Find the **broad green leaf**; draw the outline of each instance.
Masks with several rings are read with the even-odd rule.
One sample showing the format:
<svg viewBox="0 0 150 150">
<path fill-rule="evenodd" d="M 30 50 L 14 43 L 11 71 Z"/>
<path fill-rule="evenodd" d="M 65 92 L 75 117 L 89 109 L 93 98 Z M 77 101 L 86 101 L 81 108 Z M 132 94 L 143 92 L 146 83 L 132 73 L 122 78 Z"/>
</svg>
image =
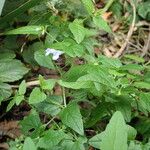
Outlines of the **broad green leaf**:
<svg viewBox="0 0 150 150">
<path fill-rule="evenodd" d="M 101 145 L 101 142 L 104 135 L 104 132 L 100 132 L 102 133 L 96 135 L 89 140 L 89 144 L 94 147 L 98 149 L 100 149 Z"/>
<path fill-rule="evenodd" d="M 105 56 L 101 55 L 101 57 L 100 55 L 98 59 L 99 61 L 100 62 L 105 66 L 109 68 L 118 68 L 122 66 L 122 64 L 120 60 L 115 58 L 109 58 Z"/>
<path fill-rule="evenodd" d="M 53 116 L 57 115 L 61 110 L 62 106 L 63 108 L 62 102 L 63 104 L 63 100 L 61 96 L 48 96 L 46 100 L 45 101 L 34 105 L 38 112 L 42 112 L 50 115 Z"/>
<path fill-rule="evenodd" d="M 142 2 L 138 7 L 138 13 L 142 18 L 147 19 L 149 20 L 150 18 L 148 18 L 148 14 L 150 14 L 150 5 L 149 1 L 144 1 L 146 2 Z"/>
<path fill-rule="evenodd" d="M 0 17 L 1 15 L 5 1 L 6 0 L 1 0 L 0 3 Z"/>
<path fill-rule="evenodd" d="M 150 111 L 150 93 L 141 93 L 139 97 L 138 106 L 139 104 L 139 109 L 144 113 L 145 113 L 147 116 Z"/>
<path fill-rule="evenodd" d="M 121 113 L 122 112 L 116 111 L 118 112 L 115 112 L 106 128 L 104 132 L 104 135 L 101 140 L 102 140 L 100 148 L 102 149 L 100 150 L 110 150 L 108 149 L 115 150 L 127 150 L 127 130 L 125 122 L 123 117 Z"/>
<path fill-rule="evenodd" d="M 123 70 L 144 70 L 144 67 L 140 65 L 136 64 L 128 64 L 121 66 L 120 69 Z"/>
<path fill-rule="evenodd" d="M 132 126 L 128 125 L 127 126 L 128 139 L 129 141 L 134 140 L 135 140 L 137 133 L 137 132 Z"/>
<path fill-rule="evenodd" d="M 0 82 L 0 104 L 1 102 L 1 101 L 11 96 L 12 90 L 11 91 L 11 86 L 5 83 Z"/>
<path fill-rule="evenodd" d="M 56 81 L 55 79 L 49 79 L 45 80 L 42 76 L 39 76 L 40 85 L 43 90 L 52 90 L 54 88 Z"/>
<path fill-rule="evenodd" d="M 46 149 L 52 149 L 55 147 L 53 146 L 59 145 L 57 144 L 63 140 L 64 140 L 68 137 L 62 130 L 58 130 L 56 131 L 51 129 L 45 132 L 43 137 L 40 138 L 38 143 L 37 144 L 38 147 Z"/>
<path fill-rule="evenodd" d="M 84 46 L 77 44 L 74 40 L 70 39 L 65 39 L 65 40 L 61 42 L 57 42 L 52 44 L 51 43 L 49 47 L 56 49 L 61 50 L 69 56 L 72 57 L 77 57 L 75 56 L 79 57 L 83 56 L 84 52 L 84 48 L 85 50 Z"/>
<path fill-rule="evenodd" d="M 133 85 L 134 86 L 141 89 L 148 89 L 149 91 L 150 87 L 150 83 L 146 82 L 134 82 Z"/>
<path fill-rule="evenodd" d="M 15 98 L 16 105 L 18 106 L 24 99 L 24 95 L 17 95 Z"/>
<path fill-rule="evenodd" d="M 69 24 L 69 28 L 74 36 L 75 39 L 78 44 L 82 42 L 85 36 L 85 27 L 84 29 L 83 25 L 81 25 L 80 21 L 76 19 L 75 21 L 74 19 L 74 22 Z"/>
<path fill-rule="evenodd" d="M 5 49 L 3 50 L 4 49 L 0 49 L 0 62 L 4 62 L 2 61 L 6 60 L 4 61 L 9 60 L 13 60 L 11 59 L 15 58 L 16 55 L 15 55 L 14 51 Z M 10 44 L 10 43 L 9 42 L 9 44 Z"/>
<path fill-rule="evenodd" d="M 92 0 L 81 0 L 88 13 L 91 15 L 95 12 L 95 7 Z"/>
<path fill-rule="evenodd" d="M 71 148 L 71 150 L 85 150 L 83 143 L 81 143 L 78 141 L 76 141 Z"/>
<path fill-rule="evenodd" d="M 24 150 L 37 150 L 37 149 L 33 141 L 30 137 L 27 137 L 24 142 L 23 149 Z"/>
<path fill-rule="evenodd" d="M 112 32 L 109 26 L 105 20 L 100 16 L 94 16 L 93 19 L 93 21 L 96 26 L 97 27 L 109 33 L 111 33 Z"/>
<path fill-rule="evenodd" d="M 20 122 L 21 128 L 21 132 L 22 130 L 23 134 L 28 135 L 32 134 L 31 133 L 30 129 L 31 131 L 32 129 L 34 133 L 34 130 L 38 129 L 41 125 L 41 122 L 39 116 L 36 112 L 30 112 L 32 113 L 28 116 L 24 117 L 24 119 Z"/>
<path fill-rule="evenodd" d="M 28 69 L 24 67 L 24 66 L 20 61 L 16 60 L 6 60 L 8 61 L 4 61 L 0 62 L 0 81 L 3 82 L 13 82 L 18 80 L 22 78 L 24 74 L 25 75 L 28 71 Z"/>
<path fill-rule="evenodd" d="M 64 108 L 60 114 L 61 121 L 64 123 L 62 124 L 64 124 L 72 129 L 81 135 L 84 135 L 83 124 L 82 117 L 80 112 L 79 107 L 76 103 L 71 103 L 69 104 L 68 104 L 66 108 Z"/>
<path fill-rule="evenodd" d="M 101 103 L 95 107 L 93 108 L 95 109 L 92 109 L 91 113 L 86 123 L 86 128 L 88 128 L 94 125 L 99 121 L 100 121 L 102 117 L 104 117 L 107 113 L 107 109 L 109 109 L 108 106 L 110 104 L 106 103 L 107 104 L 103 103 Z"/>
<path fill-rule="evenodd" d="M 85 81 L 73 82 L 67 82 L 60 80 L 58 82 L 59 86 L 60 85 L 67 88 L 76 89 L 85 89 L 90 88 L 94 85 L 89 81 Z"/>
<path fill-rule="evenodd" d="M 24 95 L 26 91 L 27 83 L 26 85 L 25 80 L 23 80 L 19 86 L 19 90 L 18 91 L 19 95 Z"/>
<path fill-rule="evenodd" d="M 125 55 L 124 56 L 124 57 L 135 61 L 137 62 L 144 63 L 145 62 L 144 58 L 140 57 L 136 55 L 130 55 L 132 54 L 128 55 L 127 54 Z"/>
<path fill-rule="evenodd" d="M 131 141 L 127 150 L 143 150 L 142 145 L 139 143 L 137 143 L 133 141 Z M 144 150 L 145 150 L 145 149 L 144 148 Z"/>
<path fill-rule="evenodd" d="M 44 27 L 42 26 L 25 26 L 23 27 L 22 27 L 8 31 L 5 32 L 5 35 L 11 35 L 22 34 L 26 34 L 39 35 L 43 33 L 44 29 Z"/>
<path fill-rule="evenodd" d="M 111 7 L 110 6 L 110 11 L 114 12 L 112 13 L 118 18 L 116 19 L 121 19 L 122 14 L 123 10 L 123 6 L 121 2 L 119 1 L 114 1 Z"/>
<path fill-rule="evenodd" d="M 37 88 L 37 87 L 33 89 L 30 95 L 29 100 L 29 104 L 34 104 L 44 101 L 46 98 L 46 94 L 39 89 L 41 88 Z"/>
<path fill-rule="evenodd" d="M 54 69 L 55 68 L 53 63 L 52 60 L 51 56 L 50 55 L 46 56 L 44 51 L 37 51 L 34 53 L 34 57 L 37 62 L 39 65 L 50 69 Z"/>
</svg>

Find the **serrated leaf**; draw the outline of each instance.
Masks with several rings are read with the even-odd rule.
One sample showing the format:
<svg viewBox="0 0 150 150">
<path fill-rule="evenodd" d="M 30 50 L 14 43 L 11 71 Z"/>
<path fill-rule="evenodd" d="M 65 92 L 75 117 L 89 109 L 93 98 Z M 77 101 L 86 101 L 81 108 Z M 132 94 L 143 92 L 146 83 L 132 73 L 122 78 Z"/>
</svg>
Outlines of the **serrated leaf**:
<svg viewBox="0 0 150 150">
<path fill-rule="evenodd" d="M 13 82 L 18 80 L 22 78 L 24 74 L 25 75 L 28 71 L 28 69 L 24 67 L 24 66 L 20 61 L 16 60 L 8 60 L 6 61 L 0 62 L 0 81 L 3 82 Z"/>
<path fill-rule="evenodd" d="M 35 107 L 38 111 L 39 112 L 43 112 L 52 116 L 54 116 L 58 114 L 61 110 L 62 106 L 63 107 L 62 103 L 63 101 L 61 96 L 49 96 L 45 101 L 34 105 Z"/>
<path fill-rule="evenodd" d="M 5 83 L 1 83 L 0 81 L 0 104 L 1 102 L 1 101 L 11 96 L 12 90 L 11 91 L 11 86 Z"/>
<path fill-rule="evenodd" d="M 102 140 L 101 145 L 101 150 L 109 150 L 111 147 L 111 150 L 127 150 L 127 130 L 125 122 L 123 117 L 121 113 L 122 112 L 116 111 L 118 112 L 115 112 L 106 128 L 104 132 L 104 135 L 101 140 Z"/>
<path fill-rule="evenodd" d="M 24 150 L 37 150 L 37 149 L 33 141 L 30 137 L 27 137 L 24 142 L 23 149 Z"/>
<path fill-rule="evenodd" d="M 5 35 L 10 35 L 23 34 L 27 34 L 38 35 L 42 34 L 42 33 L 44 29 L 44 27 L 42 26 L 26 26 L 22 27 L 15 29 L 5 32 Z"/>
<path fill-rule="evenodd" d="M 94 16 L 93 19 L 93 21 L 96 26 L 97 27 L 109 33 L 113 32 L 111 30 L 111 29 L 105 20 L 100 16 Z"/>
<path fill-rule="evenodd" d="M 88 13 L 91 15 L 95 12 L 95 7 L 92 1 L 93 0 L 81 0 Z"/>
<path fill-rule="evenodd" d="M 52 60 L 51 56 L 50 55 L 46 56 L 44 52 L 45 51 L 37 51 L 34 53 L 34 57 L 37 62 L 39 65 L 50 69 L 54 69 L 55 68 L 53 63 Z"/>
<path fill-rule="evenodd" d="M 78 134 L 83 135 L 84 135 L 83 124 L 82 117 L 80 112 L 79 107 L 76 103 L 69 103 L 71 104 L 67 105 L 67 107 L 63 109 L 60 115 L 61 119 L 61 120 L 63 123 L 64 124 L 72 129 L 78 133 Z"/>
<path fill-rule="evenodd" d="M 105 56 L 101 55 L 101 57 L 100 55 L 98 59 L 100 63 L 101 62 L 104 66 L 111 68 L 118 68 L 122 66 L 122 64 L 120 60 L 115 58 L 109 58 Z"/>
<path fill-rule="evenodd" d="M 74 19 L 74 22 L 69 24 L 69 28 L 74 36 L 75 39 L 78 44 L 82 42 L 86 34 L 85 35 L 85 31 L 83 25 L 80 24 L 82 23 L 78 22 L 80 21 L 76 19 L 75 21 Z"/>
<path fill-rule="evenodd" d="M 56 130 L 58 131 L 52 130 L 51 129 L 45 132 L 43 137 L 39 139 L 39 142 L 37 144 L 38 147 L 46 149 L 53 149 L 54 147 L 54 146 L 58 145 L 59 142 L 61 142 L 61 140 L 65 140 L 65 139 L 67 135 L 61 130 Z"/>
<path fill-rule="evenodd" d="M 34 104 L 44 101 L 46 98 L 46 94 L 41 91 L 40 88 L 34 88 L 31 93 L 29 99 L 29 104 Z"/>
<path fill-rule="evenodd" d="M 24 118 L 20 123 L 22 132 L 26 135 L 30 134 L 29 135 L 31 134 L 30 130 L 33 129 L 35 130 L 41 126 L 41 122 L 39 116 L 36 112 L 32 112 L 29 116 L 24 117 Z"/>
</svg>

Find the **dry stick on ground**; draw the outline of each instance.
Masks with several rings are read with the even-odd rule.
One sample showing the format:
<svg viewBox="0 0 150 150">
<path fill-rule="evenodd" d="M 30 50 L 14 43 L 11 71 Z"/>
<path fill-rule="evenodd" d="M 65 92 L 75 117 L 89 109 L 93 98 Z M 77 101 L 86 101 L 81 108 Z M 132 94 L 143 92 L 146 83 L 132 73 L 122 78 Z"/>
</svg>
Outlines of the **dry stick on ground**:
<svg viewBox="0 0 150 150">
<path fill-rule="evenodd" d="M 143 50 L 141 51 L 143 51 L 141 55 L 142 57 L 146 55 L 146 54 L 150 48 L 150 24 L 149 27 L 149 33 L 147 41 L 146 39 L 146 44 L 144 46 Z"/>
<path fill-rule="evenodd" d="M 133 9 L 133 20 L 128 33 L 126 39 L 125 43 L 124 43 L 117 53 L 112 57 L 117 58 L 122 55 L 122 54 L 126 48 L 129 41 L 134 31 L 135 24 L 136 18 L 136 9 L 134 3 L 130 1 L 128 1 L 131 5 Z"/>
<path fill-rule="evenodd" d="M 32 81 L 26 82 L 27 86 L 27 87 L 34 86 L 38 86 L 40 84 L 39 80 L 34 80 L 36 81 Z M 19 85 L 11 85 L 11 88 L 19 88 Z"/>
</svg>

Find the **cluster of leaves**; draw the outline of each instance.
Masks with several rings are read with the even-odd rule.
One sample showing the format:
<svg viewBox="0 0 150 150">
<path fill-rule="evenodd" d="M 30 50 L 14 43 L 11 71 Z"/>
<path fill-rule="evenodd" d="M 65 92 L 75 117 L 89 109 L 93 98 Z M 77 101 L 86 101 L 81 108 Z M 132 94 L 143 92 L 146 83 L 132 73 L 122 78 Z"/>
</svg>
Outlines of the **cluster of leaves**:
<svg viewBox="0 0 150 150">
<path fill-rule="evenodd" d="M 142 150 L 146 150 L 150 149 L 150 144 L 149 140 L 150 134 L 150 121 L 148 118 L 150 111 L 150 67 L 143 59 L 132 55 L 126 55 L 127 63 L 123 63 L 118 59 L 108 58 L 102 55 L 96 57 L 94 53 L 94 47 L 99 45 L 95 38 L 101 29 L 111 34 L 112 32 L 108 24 L 101 16 L 112 5 L 112 0 L 109 1 L 103 9 L 96 9 L 92 0 L 85 0 L 77 1 L 76 5 L 84 8 L 84 15 L 77 15 L 79 18 L 72 18 L 71 7 L 67 7 L 64 12 L 63 1 L 42 1 L 38 0 L 39 4 L 37 4 L 37 0 L 31 0 L 24 3 L 15 10 L 7 14 L 6 8 L 10 6 L 9 2 L 4 11 L 5 16 L 1 18 L 2 23 L 0 27 L 6 30 L 2 35 L 6 36 L 0 49 L 0 102 L 10 100 L 6 110 L 9 111 L 14 105 L 18 105 L 23 101 L 29 104 L 32 109 L 29 115 L 24 118 L 20 123 L 23 134 L 23 137 L 10 142 L 10 149 L 37 150 L 35 149 L 72 150 L 82 150 L 87 149 L 91 146 L 98 149 L 105 150 L 133 150 L 137 149 Z M 27 85 L 24 79 L 14 93 L 11 89 L 11 85 L 7 84 L 21 79 L 29 71 L 24 64 L 28 65 L 31 71 L 34 67 L 39 66 L 57 71 L 60 75 L 60 79 L 45 79 L 43 75 L 39 75 L 38 80 L 39 87 L 34 87 L 30 93 L 26 91 Z M 60 66 L 57 61 L 53 61 L 51 55 L 46 56 L 44 51 L 48 48 L 55 49 L 64 52 L 63 56 L 65 61 L 65 69 Z M 16 43 L 17 35 L 22 35 L 27 33 L 26 37 L 30 43 L 24 43 L 29 46 L 22 46 L 21 53 L 19 50 L 20 45 Z M 13 29 L 10 25 L 15 15 L 18 24 L 24 21 L 29 23 L 25 26 Z M 62 90 L 62 95 L 55 95 L 53 89 L 55 85 L 60 86 Z M 42 123 L 40 116 L 41 112 L 47 115 L 50 121 Z M 139 133 L 144 137 L 142 141 L 137 141 Z M 79 65 L 75 63 L 75 58 L 83 62 Z M 12 2 L 15 6 L 23 1 Z M 136 60 L 137 63 L 130 63 L 130 60 Z M 15 59 L 17 55 L 22 61 Z M 95 133 L 90 137 L 90 131 Z M 28 10 L 29 15 L 23 13 Z M 137 118 L 137 122 L 132 121 Z M 26 19 L 21 18 L 26 16 Z"/>
</svg>

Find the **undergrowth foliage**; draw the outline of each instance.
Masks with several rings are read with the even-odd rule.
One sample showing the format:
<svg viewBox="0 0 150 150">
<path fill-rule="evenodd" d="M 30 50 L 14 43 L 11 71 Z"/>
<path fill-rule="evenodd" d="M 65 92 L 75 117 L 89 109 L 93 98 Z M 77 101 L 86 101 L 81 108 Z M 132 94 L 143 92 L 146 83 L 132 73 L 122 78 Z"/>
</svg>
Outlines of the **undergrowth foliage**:
<svg viewBox="0 0 150 150">
<path fill-rule="evenodd" d="M 150 150 L 150 144 L 149 140 L 150 134 L 150 121 L 149 117 L 150 109 L 150 70 L 149 63 L 142 58 L 132 55 L 126 55 L 123 61 L 117 58 L 109 58 L 103 55 L 97 55 L 93 52 L 95 47 L 99 47 L 100 43 L 97 39 L 99 32 L 105 32 L 113 36 L 113 32 L 107 22 L 103 19 L 102 15 L 110 8 L 116 17 L 120 16 L 123 9 L 120 1 L 109 0 L 102 9 L 96 8 L 92 0 L 71 1 L 55 0 L 31 0 L 27 1 L 21 0 L 15 1 L 7 0 L 5 4 L 0 22 L 1 35 L 2 43 L 0 47 L 0 103 L 8 102 L 7 108 L 7 112 L 23 103 L 27 103 L 31 109 L 29 115 L 24 117 L 20 122 L 22 132 L 22 136 L 13 141 L 9 141 L 10 149 L 15 150 L 88 150 L 93 148 L 103 150 Z M 137 6 L 137 17 L 149 20 L 150 12 L 147 8 L 148 0 L 141 3 L 141 7 Z M 48 77 L 43 74 L 35 73 L 39 67 L 56 73 L 58 77 Z M 60 92 L 56 94 L 55 88 L 60 87 Z M 4 1 L 2 0 L 0 10 L 1 12 Z M 44 114 L 46 119 L 40 117 Z M 136 1 L 132 1 L 136 6 Z M 141 135 L 142 139 L 137 138 Z"/>
</svg>

